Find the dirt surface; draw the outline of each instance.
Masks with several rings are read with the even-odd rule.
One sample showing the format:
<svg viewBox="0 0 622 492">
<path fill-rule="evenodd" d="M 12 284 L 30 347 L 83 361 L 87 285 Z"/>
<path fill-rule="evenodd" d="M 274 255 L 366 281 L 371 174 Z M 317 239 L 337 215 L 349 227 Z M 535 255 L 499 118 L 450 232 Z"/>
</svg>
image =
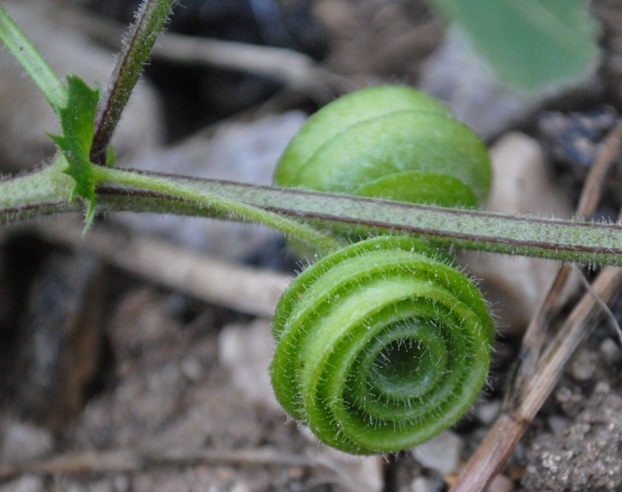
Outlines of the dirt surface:
<svg viewBox="0 0 622 492">
<path fill-rule="evenodd" d="M 67 223 L 52 220 L 0 230 L 0 491 L 277 491 L 446 491 L 486 434 L 498 412 L 520 348 L 521 333 L 499 335 L 488 386 L 469 414 L 432 448 L 384 457 L 352 457 L 326 448 L 284 414 L 274 400 L 266 377 L 272 349 L 269 315 L 256 316 L 243 309 L 176 290 L 114 263 L 96 248 L 55 239 Z M 264 25 L 265 18 L 244 10 L 246 2 L 229 2 L 231 13 L 195 0 L 184 8 L 172 30 L 197 37 L 219 25 L 222 38 L 303 51 L 340 80 L 326 83 L 326 91 L 302 90 L 277 78 L 154 60 L 146 70 L 145 100 L 152 101 L 161 120 L 140 129 L 165 150 L 203 156 L 202 139 L 235 135 L 242 126 L 268 116 L 312 111 L 345 88 L 381 83 L 418 84 L 446 37 L 446 26 L 419 1 L 329 0 L 282 2 L 281 25 Z M 614 323 L 608 320 L 583 344 L 491 489 L 501 491 L 622 490 L 622 349 Z M 536 139 L 548 155 L 551 174 L 575 205 L 584 178 L 604 138 L 618 122 L 622 99 L 622 5 L 614 0 L 595 0 L 592 11 L 602 25 L 603 63 L 588 85 L 530 105 L 498 122 L 499 135 L 489 135 L 489 144 L 516 129 Z M 229 263 L 292 275 L 297 265 L 280 238 L 248 229 L 248 237 L 235 235 L 227 247 L 225 230 L 218 230 L 221 251 L 212 251 L 186 231 L 158 232 L 158 240 L 174 241 L 182 250 L 218 256 L 236 248 Z M 91 17 L 95 11 L 123 20 L 129 11 L 106 1 L 31 2 L 29 8 L 45 17 L 51 5 L 55 12 L 50 21 L 69 23 L 72 11 Z M 613 221 L 621 202 L 619 156 L 596 216 Z M 83 22 L 75 41 L 110 53 L 110 48 Z M 97 225 L 131 236 L 139 227 L 104 216 Z M 263 132 L 251 147 L 260 154 L 272 145 Z M 29 160 L 48 149 L 29 142 Z M 2 173 L 25 168 L 16 158 Z M 611 310 L 619 323 L 622 318 L 622 302 Z M 1 119 L 0 140 L 5 126 L 25 123 Z M 9 104 L 13 94 L 0 91 L 0 100 Z M 130 165 L 142 161 L 128 153 Z M 566 313 L 579 298 L 571 296 Z M 504 313 L 495 312 L 502 325 Z M 79 217 L 69 227 L 79 227 Z"/>
</svg>

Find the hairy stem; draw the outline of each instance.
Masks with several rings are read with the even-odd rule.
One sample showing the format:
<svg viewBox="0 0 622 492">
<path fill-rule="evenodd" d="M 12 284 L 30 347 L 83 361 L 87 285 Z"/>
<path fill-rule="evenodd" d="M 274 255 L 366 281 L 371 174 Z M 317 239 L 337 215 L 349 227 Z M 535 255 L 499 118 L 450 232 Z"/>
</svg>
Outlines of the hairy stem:
<svg viewBox="0 0 622 492">
<path fill-rule="evenodd" d="M 426 237 L 440 244 L 484 251 L 531 256 L 590 264 L 622 265 L 622 225 L 549 219 L 529 216 L 514 216 L 469 210 L 449 209 L 324 193 L 244 184 L 215 180 L 199 179 L 170 175 L 116 170 L 128 177 L 115 176 L 114 180 L 123 179 L 127 185 L 138 176 L 149 176 L 158 191 L 103 183 L 97 185 L 98 210 L 170 213 L 181 215 L 206 216 L 240 220 L 237 216 L 226 213 L 208 198 L 199 203 L 188 197 L 182 198 L 169 194 L 178 185 L 193 190 L 197 197 L 217 197 L 225 201 L 236 202 L 295 218 L 306 219 L 319 226 L 328 224 L 341 226 L 346 231 L 356 231 L 358 227 L 370 227 L 386 232 L 394 231 Z M 45 178 L 36 173 L 0 182 L 0 224 L 58 212 L 81 211 L 84 205 L 78 202 L 68 203 L 67 198 L 72 188 L 72 181 L 52 176 Z M 169 191 L 158 187 L 166 182 Z"/>
<path fill-rule="evenodd" d="M 284 214 L 309 220 L 314 223 L 342 227 L 345 232 L 356 232 L 373 228 L 381 232 L 393 231 L 424 236 L 441 244 L 500 253 L 524 255 L 584 263 L 622 265 L 622 225 L 547 219 L 530 216 L 515 216 L 471 210 L 449 209 L 310 191 L 248 185 L 214 180 L 203 180 L 166 175 L 153 175 L 188 184 L 200 191 Z M 107 187 L 99 190 L 101 201 L 108 195 L 111 199 L 112 209 L 136 206 L 131 197 L 122 197 L 123 190 Z M 159 208 L 163 204 L 161 196 L 143 196 L 142 206 L 148 209 L 159 201 Z M 192 205 L 176 204 L 177 213 L 197 214 Z"/>
<path fill-rule="evenodd" d="M 0 4 L 0 40 L 32 79 L 44 95 L 56 113 L 66 105 L 67 97 L 67 92 L 66 88 L 39 53 L 27 37 L 9 16 L 5 9 Z"/>
<path fill-rule="evenodd" d="M 191 185 L 163 179 L 158 177 L 105 167 L 95 167 L 96 179 L 102 182 L 108 182 L 131 186 L 140 189 L 149 190 L 174 196 L 179 199 L 189 201 L 199 206 L 207 208 L 231 220 L 239 220 L 263 224 L 278 230 L 290 237 L 295 238 L 309 245 L 322 254 L 336 250 L 343 246 L 341 242 L 330 235 L 321 232 L 308 225 L 276 213 L 264 210 L 253 205 L 247 205 L 236 199 L 227 199 L 212 193 L 199 190 Z"/>
<path fill-rule="evenodd" d="M 116 64 L 103 93 L 98 105 L 95 124 L 95 133 L 91 150 L 91 161 L 103 165 L 106 161 L 106 150 L 126 104 L 145 64 L 152 48 L 167 19 L 173 0 L 144 0 L 136 15 L 136 19 L 124 44 L 123 50 L 119 55 Z"/>
<path fill-rule="evenodd" d="M 74 180 L 62 171 L 66 165 L 66 161 L 63 155 L 59 153 L 56 157 L 52 165 L 33 172 L 6 179 L 0 181 L 0 224 L 6 224 L 16 220 L 58 212 L 80 210 L 84 206 L 80 203 L 68 204 L 68 197 L 75 184 Z"/>
</svg>

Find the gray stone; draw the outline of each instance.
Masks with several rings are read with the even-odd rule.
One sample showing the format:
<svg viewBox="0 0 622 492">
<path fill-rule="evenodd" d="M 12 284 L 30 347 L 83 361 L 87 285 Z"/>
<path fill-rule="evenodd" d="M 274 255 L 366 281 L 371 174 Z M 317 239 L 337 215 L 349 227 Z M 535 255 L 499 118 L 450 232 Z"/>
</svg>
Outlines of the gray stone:
<svg viewBox="0 0 622 492">
<path fill-rule="evenodd" d="M 505 475 L 499 474 L 493 480 L 489 485 L 488 492 L 511 492 L 515 490 L 515 486 L 511 479 Z"/>
<path fill-rule="evenodd" d="M 484 402 L 476 404 L 474 410 L 477 416 L 481 422 L 487 425 L 492 424 L 499 414 L 501 407 L 501 400 L 493 400 L 495 401 Z"/>
<path fill-rule="evenodd" d="M 416 447 L 412 451 L 413 455 L 417 461 L 427 468 L 438 472 L 441 476 L 445 476 L 457 470 L 461 451 L 463 446 L 462 440 L 455 434 L 452 431 L 448 430 L 443 432 L 433 439 Z"/>
<path fill-rule="evenodd" d="M 619 362 L 622 358 L 622 350 L 616 342 L 610 338 L 608 338 L 602 342 L 599 348 L 601 353 L 605 359 L 607 363 L 611 364 Z"/>
<path fill-rule="evenodd" d="M 589 381 L 594 374 L 595 369 L 595 365 L 590 352 L 586 351 L 580 351 L 575 354 L 570 363 L 569 370 L 570 375 L 577 381 L 582 382 Z"/>
<path fill-rule="evenodd" d="M 0 492 L 38 492 L 45 490 L 44 481 L 41 477 L 30 475 L 23 475 L 18 478 L 4 483 L 0 485 Z"/>
<path fill-rule="evenodd" d="M 251 402 L 260 402 L 268 404 L 276 409 L 280 408 L 274 397 L 267 368 L 268 368 L 274 351 L 274 344 L 271 329 L 271 323 L 265 320 L 258 319 L 248 324 L 232 324 L 222 327 L 219 338 L 219 359 L 223 366 L 227 368 L 231 376 L 232 384 Z"/>
<path fill-rule="evenodd" d="M 411 482 L 410 487 L 410 492 L 436 492 L 439 490 L 438 483 L 434 479 L 423 477 L 417 477 Z"/>
<path fill-rule="evenodd" d="M 570 217 L 571 208 L 563 192 L 555 186 L 549 175 L 543 151 L 534 139 L 517 132 L 508 134 L 498 141 L 491 149 L 494 176 L 492 190 L 486 208 L 493 211 L 515 214 L 535 214 L 547 217 Z M 496 312 L 500 315 L 501 321 L 499 329 L 508 333 L 517 333 L 523 330 L 539 306 L 554 278 L 559 266 L 558 262 L 533 258 L 476 252 L 467 252 L 458 256 L 460 263 L 467 265 L 469 271 L 482 280 L 480 286 Z"/>
<path fill-rule="evenodd" d="M 54 440 L 50 431 L 44 428 L 29 423 L 18 421 L 6 420 L 0 424 L 1 428 L 0 447 L 0 461 L 18 462 L 32 459 L 43 455 L 51 451 L 54 444 Z"/>
</svg>

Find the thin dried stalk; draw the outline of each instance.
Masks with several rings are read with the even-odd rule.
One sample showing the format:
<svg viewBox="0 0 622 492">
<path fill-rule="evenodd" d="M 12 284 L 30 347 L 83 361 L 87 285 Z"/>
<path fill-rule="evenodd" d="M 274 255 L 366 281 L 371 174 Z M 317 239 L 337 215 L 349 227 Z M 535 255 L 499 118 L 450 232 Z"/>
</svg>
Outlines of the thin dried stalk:
<svg viewBox="0 0 622 492">
<path fill-rule="evenodd" d="M 168 32 L 162 34 L 151 53 L 152 58 L 179 64 L 190 64 L 196 66 L 218 67 L 230 70 L 272 77 L 285 83 L 291 88 L 309 95 L 320 102 L 328 102 L 337 96 L 363 87 L 365 83 L 330 71 L 306 55 L 289 49 L 204 38 L 200 38 Z M 65 9 L 59 19 L 61 23 L 78 27 L 102 43 L 117 48 L 123 31 L 122 26 L 72 9 Z"/>
<path fill-rule="evenodd" d="M 138 236 L 134 237 L 95 227 L 86 235 L 82 237 L 80 228 L 77 224 L 64 220 L 61 227 L 56 223 L 41 226 L 41 231 L 49 240 L 78 249 L 86 249 L 99 255 L 106 261 L 124 270 L 156 283 L 187 294 L 210 303 L 226 307 L 244 313 L 267 318 L 271 318 L 279 298 L 291 279 L 287 275 L 274 271 L 243 266 L 205 255 L 156 239 Z"/>
<path fill-rule="evenodd" d="M 299 455 L 284 452 L 270 448 L 263 448 L 244 450 L 225 450 L 163 447 L 159 448 L 114 449 L 103 451 L 85 451 L 63 454 L 28 462 L 0 465 L 0 481 L 26 474 L 47 475 L 51 474 L 80 475 L 91 473 L 111 473 L 134 472 L 164 465 L 194 465 L 198 464 L 216 466 L 271 466 L 312 468 L 321 467 L 331 469 L 334 465 L 320 455 L 305 454 Z"/>
</svg>

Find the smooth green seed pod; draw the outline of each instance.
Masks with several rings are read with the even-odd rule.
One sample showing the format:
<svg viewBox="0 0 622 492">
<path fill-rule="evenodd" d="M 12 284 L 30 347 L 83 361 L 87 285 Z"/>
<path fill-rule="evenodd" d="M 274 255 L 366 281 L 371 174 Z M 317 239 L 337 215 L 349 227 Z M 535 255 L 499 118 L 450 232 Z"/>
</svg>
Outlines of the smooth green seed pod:
<svg viewBox="0 0 622 492">
<path fill-rule="evenodd" d="M 409 448 L 430 439 L 457 421 L 470 407 L 486 380 L 495 327 L 480 292 L 465 275 L 452 266 L 449 261 L 428 244 L 409 237 L 381 236 L 350 245 L 320 260 L 301 273 L 285 291 L 274 315 L 273 332 L 277 345 L 271 369 L 272 383 L 278 400 L 290 414 L 308 426 L 323 443 L 354 454 L 384 453 Z"/>
<path fill-rule="evenodd" d="M 446 107 L 435 99 L 412 88 L 401 86 L 380 86 L 365 89 L 349 94 L 332 102 L 311 116 L 283 153 L 275 173 L 275 184 L 279 186 L 304 188 L 417 203 L 429 203 L 449 207 L 474 207 L 486 201 L 491 182 L 491 166 L 486 146 L 472 130 L 454 118 Z"/>
</svg>

